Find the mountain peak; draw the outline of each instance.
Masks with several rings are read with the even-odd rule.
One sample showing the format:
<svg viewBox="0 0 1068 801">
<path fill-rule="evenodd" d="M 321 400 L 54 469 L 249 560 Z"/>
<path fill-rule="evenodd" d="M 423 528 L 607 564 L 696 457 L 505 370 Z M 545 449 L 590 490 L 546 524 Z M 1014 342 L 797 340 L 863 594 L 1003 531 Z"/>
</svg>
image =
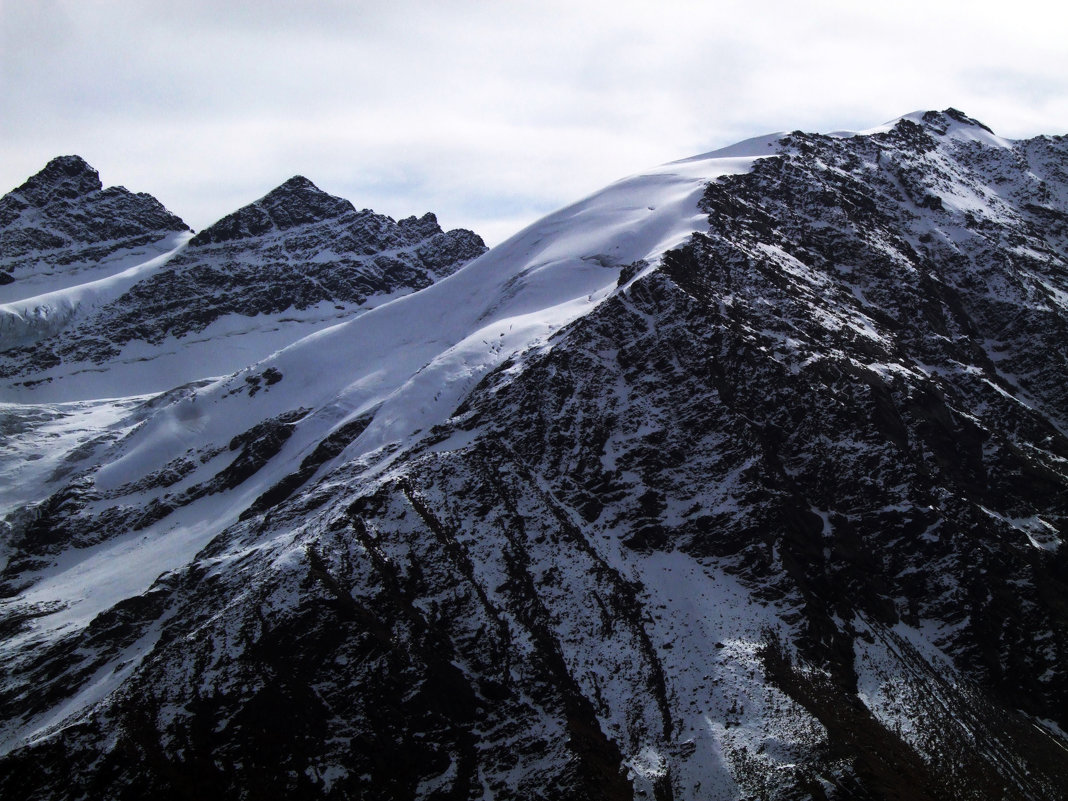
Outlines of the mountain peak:
<svg viewBox="0 0 1068 801">
<path fill-rule="evenodd" d="M 67 155 L 52 158 L 38 175 L 63 175 L 71 177 L 86 175 L 98 178 L 98 173 L 81 157 L 77 155 Z"/>
<path fill-rule="evenodd" d="M 285 191 L 289 192 L 296 191 L 308 191 L 321 194 L 325 194 L 311 181 L 303 175 L 294 175 L 276 188 L 273 192 Z"/>
<path fill-rule="evenodd" d="M 990 128 L 977 120 L 968 116 L 959 110 L 951 107 L 941 111 L 930 110 L 922 114 L 922 122 L 929 127 L 940 129 L 939 133 L 944 133 L 953 127 L 968 127 L 977 128 L 992 134 L 994 133 Z"/>
<path fill-rule="evenodd" d="M 996 135 L 988 126 L 952 106 L 941 111 L 935 110 L 918 110 L 890 120 L 882 125 L 858 132 L 844 131 L 830 134 L 834 136 L 875 135 L 893 132 L 910 140 L 926 140 L 926 136 L 947 137 L 958 139 L 977 141 L 1000 147 L 1006 147 L 1010 144 Z"/>
<path fill-rule="evenodd" d="M 35 205 L 41 205 L 55 199 L 74 199 L 102 190 L 102 185 L 98 172 L 79 156 L 75 155 L 55 157 L 39 172 L 30 178 L 16 190 L 29 202 Z"/>
<path fill-rule="evenodd" d="M 297 175 L 290 178 L 258 200 L 223 218 L 196 236 L 193 241 L 194 245 L 235 240 L 258 236 L 273 230 L 286 230 L 297 226 L 338 218 L 355 210 L 352 204 L 348 201 L 325 192 L 304 176 Z"/>
<path fill-rule="evenodd" d="M 300 175 L 294 175 L 251 204 L 252 206 L 271 207 L 279 204 L 288 206 L 320 201 L 333 197 L 316 186 L 310 179 Z"/>
<path fill-rule="evenodd" d="M 92 245 L 84 254 L 85 264 L 96 264 L 103 254 L 97 244 L 106 241 L 111 250 L 140 246 L 164 238 L 168 233 L 189 230 L 183 221 L 169 212 L 153 197 L 144 193 L 133 193 L 121 186 L 104 189 L 97 171 L 78 155 L 66 155 L 51 159 L 45 167 L 18 187 L 0 198 L 0 268 L 5 274 L 0 280 L 4 284 L 33 275 L 48 276 L 52 271 L 40 269 L 40 252 Z M 70 266 L 79 260 L 69 251 L 63 264 L 54 265 L 72 273 Z"/>
</svg>

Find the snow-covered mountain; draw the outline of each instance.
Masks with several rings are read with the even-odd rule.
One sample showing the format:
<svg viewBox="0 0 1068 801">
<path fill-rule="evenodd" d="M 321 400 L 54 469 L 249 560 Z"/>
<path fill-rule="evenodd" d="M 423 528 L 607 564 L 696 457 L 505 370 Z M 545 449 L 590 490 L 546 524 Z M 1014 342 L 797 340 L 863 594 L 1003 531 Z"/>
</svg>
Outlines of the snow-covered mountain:
<svg viewBox="0 0 1068 801">
<path fill-rule="evenodd" d="M 138 250 L 131 260 L 129 248 L 111 251 L 112 242 L 78 253 L 108 254 L 86 271 L 91 280 L 42 292 L 40 283 L 23 278 L 8 285 L 13 299 L 0 307 L 0 398 L 61 401 L 162 391 L 192 380 L 231 373 L 265 357 L 308 334 L 337 323 L 378 304 L 429 285 L 485 251 L 481 238 L 467 230 L 442 231 L 433 214 L 396 221 L 368 210 L 357 211 L 349 201 L 329 195 L 300 175 L 194 236 L 188 233 L 161 238 L 153 250 Z M 35 196 L 22 187 L 4 198 L 3 204 L 48 199 L 42 208 L 50 210 L 55 195 L 62 195 L 66 211 L 79 220 L 93 214 L 99 204 L 96 174 L 78 158 L 56 159 L 25 185 L 39 188 Z M 107 220 L 112 227 L 132 228 L 139 218 L 124 208 Z M 19 261 L 51 266 L 53 251 L 34 250 Z M 55 165 L 80 165 L 82 183 L 75 185 Z M 40 210 L 28 202 L 20 220 L 42 216 Z M 37 232 L 46 237 L 53 229 L 41 224 Z M 144 204 L 156 204 L 148 196 L 138 195 Z M 123 265 L 121 272 L 103 267 L 111 264 Z"/>
<path fill-rule="evenodd" d="M 863 134 L 775 134 L 631 177 L 544 219 L 452 273 L 478 243 L 468 234 L 442 234 L 431 217 L 394 223 L 343 204 L 297 178 L 127 279 L 131 286 L 80 296 L 63 323 L 4 356 L 12 402 L 4 405 L 0 785 L 4 798 L 69 797 L 744 799 L 749 798 L 1058 798 L 1068 793 L 1068 552 L 1068 138 L 1007 141 L 954 109 L 910 115 Z M 169 388 L 143 385 L 125 360 L 202 339 L 210 352 L 240 323 L 250 363 L 223 379 L 178 372 Z M 354 310 L 344 321 L 288 343 L 270 338 L 279 318 L 332 302 Z M 361 279 L 322 290 L 297 278 L 343 257 Z M 97 370 L 121 392 L 101 393 L 77 371 Z"/>
<path fill-rule="evenodd" d="M 148 194 L 130 192 L 123 187 L 103 188 L 97 172 L 76 155 L 53 159 L 42 171 L 0 199 L 0 303 L 107 277 L 149 257 L 171 250 L 189 228 Z"/>
</svg>

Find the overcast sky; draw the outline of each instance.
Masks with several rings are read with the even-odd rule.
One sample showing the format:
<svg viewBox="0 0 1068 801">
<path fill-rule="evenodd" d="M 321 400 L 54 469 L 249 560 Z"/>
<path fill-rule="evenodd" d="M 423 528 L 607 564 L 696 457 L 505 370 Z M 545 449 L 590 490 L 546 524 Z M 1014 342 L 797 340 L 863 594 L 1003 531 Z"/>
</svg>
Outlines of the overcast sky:
<svg viewBox="0 0 1068 801">
<path fill-rule="evenodd" d="M 957 107 L 1008 137 L 1068 133 L 1068 14 L 1060 4 L 1027 0 L 991 3 L 898 0 L 877 4 L 840 0 L 662 2 L 493 2 L 350 2 L 0 0 L 0 194 L 14 188 L 57 154 L 79 153 L 98 169 L 104 182 L 151 193 L 197 230 L 256 198 L 294 174 L 303 174 L 325 190 L 396 218 L 434 210 L 445 227 L 472 227 L 493 245 L 533 220 L 627 174 L 775 130 L 863 130 L 915 109 Z"/>
</svg>

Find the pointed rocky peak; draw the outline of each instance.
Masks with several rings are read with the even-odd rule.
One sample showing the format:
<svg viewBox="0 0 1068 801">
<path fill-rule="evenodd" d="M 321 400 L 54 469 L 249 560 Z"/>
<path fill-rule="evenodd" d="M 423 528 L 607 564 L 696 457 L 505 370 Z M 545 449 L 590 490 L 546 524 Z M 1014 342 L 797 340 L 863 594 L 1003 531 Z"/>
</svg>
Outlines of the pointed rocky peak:
<svg viewBox="0 0 1068 801">
<path fill-rule="evenodd" d="M 41 184 L 50 184 L 56 187 L 83 194 L 100 190 L 102 186 L 98 172 L 93 168 L 82 158 L 76 155 L 56 157 L 48 163 L 45 168 L 29 181 Z"/>
<path fill-rule="evenodd" d="M 281 184 L 252 205 L 258 205 L 270 208 L 280 206 L 290 206 L 295 207 L 326 203 L 340 200 L 319 189 L 312 181 L 301 175 L 296 175 Z"/>
<path fill-rule="evenodd" d="M 37 207 L 43 206 L 60 199 L 72 200 L 101 190 L 102 186 L 97 171 L 77 155 L 55 157 L 39 172 L 30 178 L 12 193 L 20 198 L 25 204 Z"/>
<path fill-rule="evenodd" d="M 281 229 L 336 218 L 355 210 L 349 201 L 326 193 L 304 176 L 297 175 L 289 179 L 259 201 L 260 205 L 270 213 L 276 226 Z"/>
<path fill-rule="evenodd" d="M 35 252 L 54 250 L 63 247 L 111 242 L 108 248 L 129 247 L 160 239 L 169 233 L 188 230 L 188 226 L 149 194 L 131 192 L 123 187 L 103 188 L 97 171 L 77 154 L 53 158 L 43 169 L 17 188 L 0 198 L 0 267 L 9 272 L 15 270 L 23 257 L 32 257 Z"/>
<path fill-rule="evenodd" d="M 942 111 L 931 110 L 914 112 L 903 116 L 877 132 L 888 137 L 911 145 L 917 149 L 924 151 L 935 149 L 940 141 L 949 140 L 979 143 L 996 147 L 1009 147 L 1008 142 L 998 137 L 989 127 L 954 108 L 950 107 Z"/>
<path fill-rule="evenodd" d="M 294 175 L 269 193 L 265 198 L 278 194 L 295 193 L 326 194 L 321 190 L 310 180 L 304 176 L 300 175 Z"/>
<path fill-rule="evenodd" d="M 998 147 L 1008 147 L 1009 142 L 995 135 L 991 129 L 958 109 L 950 107 L 942 111 L 922 110 L 904 114 L 880 126 L 860 131 L 860 135 L 899 145 L 905 145 L 917 151 L 926 152 L 938 147 L 941 139 L 977 142 Z M 852 131 L 839 131 L 829 135 L 836 138 L 858 136 Z M 797 133 L 791 133 L 790 137 L 795 137 Z"/>
<path fill-rule="evenodd" d="M 289 179 L 258 200 L 223 218 L 196 236 L 192 242 L 193 246 L 251 238 L 261 236 L 273 230 L 285 230 L 299 226 L 338 218 L 355 210 L 350 201 L 325 193 L 304 176 L 297 175 Z"/>
</svg>

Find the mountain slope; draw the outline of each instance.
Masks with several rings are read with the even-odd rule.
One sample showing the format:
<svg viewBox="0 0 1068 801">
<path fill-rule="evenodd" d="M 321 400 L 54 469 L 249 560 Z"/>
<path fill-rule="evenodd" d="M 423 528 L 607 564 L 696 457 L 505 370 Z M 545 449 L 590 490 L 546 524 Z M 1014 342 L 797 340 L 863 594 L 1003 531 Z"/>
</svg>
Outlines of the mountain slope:
<svg viewBox="0 0 1068 801">
<path fill-rule="evenodd" d="M 8 453 L 59 443 L 7 497 L 3 686 L 4 794 L 338 798 L 1053 798 L 1068 794 L 1065 555 L 1068 452 L 1066 381 L 1068 140 L 1057 136 L 1010 143 L 955 110 L 913 114 L 864 135 L 778 134 L 629 179 L 543 220 L 445 279 L 301 341 L 236 375 L 155 397 L 19 411 Z M 226 225 L 237 236 L 281 222 L 266 210 Z"/>
<path fill-rule="evenodd" d="M 169 250 L 175 234 L 188 231 L 188 227 L 153 198 L 145 193 L 134 194 L 122 187 L 103 188 L 97 173 L 77 155 L 55 158 L 40 172 L 0 199 L 0 303 L 36 295 L 44 286 L 52 290 L 117 272 L 135 256 L 148 252 Z"/>
<path fill-rule="evenodd" d="M 27 298 L 0 308 L 0 371 L 8 398 L 22 400 L 73 400 L 99 396 L 137 394 L 168 389 L 182 382 L 232 372 L 318 329 L 332 325 L 374 304 L 427 286 L 486 250 L 481 238 L 467 230 L 443 232 L 432 214 L 397 222 L 367 210 L 357 212 L 349 201 L 330 196 L 299 175 L 256 201 L 183 242 L 162 257 L 140 263 L 116 275 Z"/>
</svg>

